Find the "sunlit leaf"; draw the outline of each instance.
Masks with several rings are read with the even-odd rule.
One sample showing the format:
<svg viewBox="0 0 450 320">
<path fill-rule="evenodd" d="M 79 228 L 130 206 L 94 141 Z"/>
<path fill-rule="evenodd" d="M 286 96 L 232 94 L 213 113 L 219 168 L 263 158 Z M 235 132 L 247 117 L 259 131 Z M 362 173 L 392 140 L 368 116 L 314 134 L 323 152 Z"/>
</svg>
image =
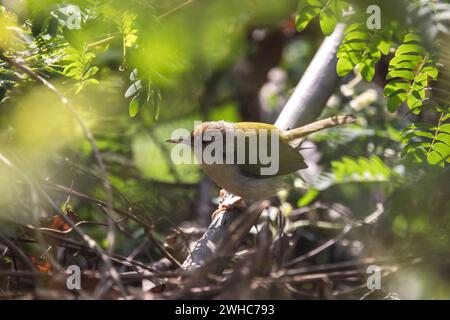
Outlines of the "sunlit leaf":
<svg viewBox="0 0 450 320">
<path fill-rule="evenodd" d="M 131 101 L 129 105 L 129 113 L 130 117 L 134 117 L 138 114 L 139 110 L 139 102 L 137 98 L 135 96 Z"/>
<path fill-rule="evenodd" d="M 396 50 L 394 58 L 390 61 L 388 73 L 386 79 L 390 80 L 385 88 L 384 93 L 387 98 L 387 107 L 390 112 L 395 112 L 402 102 L 406 101 L 406 103 L 413 113 L 418 114 L 421 112 L 424 101 L 426 97 L 426 88 L 428 87 L 430 79 L 436 79 L 438 75 L 438 70 L 435 63 L 425 51 L 424 47 L 421 44 L 419 35 L 415 33 L 407 33 L 404 38 L 404 43 Z"/>
</svg>

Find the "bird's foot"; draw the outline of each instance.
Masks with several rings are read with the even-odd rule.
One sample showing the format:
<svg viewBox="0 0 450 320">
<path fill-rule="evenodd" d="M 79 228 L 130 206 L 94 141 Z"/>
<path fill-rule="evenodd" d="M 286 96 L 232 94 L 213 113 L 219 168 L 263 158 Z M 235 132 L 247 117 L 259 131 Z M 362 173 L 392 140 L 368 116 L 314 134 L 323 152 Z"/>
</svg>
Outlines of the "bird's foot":
<svg viewBox="0 0 450 320">
<path fill-rule="evenodd" d="M 245 207 L 245 203 L 243 198 L 240 197 L 230 193 L 223 189 L 221 190 L 220 191 L 220 197 L 219 202 L 218 209 L 213 212 L 211 217 L 213 221 L 219 214 L 232 209 L 237 208 L 241 208 Z"/>
<path fill-rule="evenodd" d="M 211 215 L 211 220 L 214 221 L 217 216 L 223 212 L 227 210 L 225 209 L 220 207 L 214 211 Z"/>
</svg>

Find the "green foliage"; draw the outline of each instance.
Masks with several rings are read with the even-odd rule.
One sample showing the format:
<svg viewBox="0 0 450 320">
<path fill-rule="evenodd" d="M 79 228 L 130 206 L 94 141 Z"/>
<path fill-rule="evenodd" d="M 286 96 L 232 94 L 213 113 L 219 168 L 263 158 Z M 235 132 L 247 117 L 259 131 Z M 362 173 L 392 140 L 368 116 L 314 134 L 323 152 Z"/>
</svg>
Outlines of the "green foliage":
<svg viewBox="0 0 450 320">
<path fill-rule="evenodd" d="M 339 76 L 344 76 L 356 69 L 366 81 L 372 81 L 375 73 L 375 66 L 382 56 L 388 54 L 391 46 L 395 45 L 395 38 L 404 33 L 404 38 L 395 52 L 395 56 L 390 60 L 387 78 L 388 82 L 384 89 L 384 93 L 387 99 L 387 109 L 391 112 L 395 112 L 404 101 L 413 114 L 421 113 L 425 101 L 430 98 L 431 81 L 438 80 L 438 69 L 434 58 L 435 48 L 424 46 L 420 33 L 409 30 L 425 30 L 425 36 L 433 38 L 440 32 L 448 33 L 447 25 L 450 15 L 450 5 L 446 3 L 425 0 L 412 2 L 407 11 L 411 14 L 413 26 L 399 25 L 399 21 L 391 18 L 383 22 L 384 27 L 379 30 L 375 29 L 369 30 L 366 25 L 367 15 L 354 13 L 350 18 L 344 33 L 344 39 L 337 53 L 338 61 L 336 69 Z M 444 165 L 448 152 L 445 135 L 435 126 L 416 123 L 407 127 L 403 133 L 403 138 L 406 142 L 404 153 L 418 161 L 426 159 L 427 163 Z M 302 31 L 315 17 L 319 16 L 321 28 L 325 35 L 329 35 L 342 15 L 342 11 L 349 7 L 345 2 L 339 1 L 304 0 L 300 2 L 296 19 L 297 30 Z M 441 109 L 441 121 L 446 118 L 446 112 Z M 439 100 L 445 104 L 445 99 Z"/>
<path fill-rule="evenodd" d="M 131 98 L 129 105 L 129 113 L 130 117 L 136 116 L 141 108 L 147 104 L 151 104 L 154 119 L 157 120 L 159 116 L 161 95 L 159 89 L 153 87 L 150 80 L 142 79 L 142 80 L 138 78 L 138 72 L 135 68 L 130 74 L 130 80 L 132 83 L 128 88 L 125 93 L 125 98 Z"/>
<path fill-rule="evenodd" d="M 319 16 L 320 25 L 322 32 L 326 35 L 330 35 L 333 31 L 337 23 L 340 19 L 342 15 L 343 10 L 347 10 L 349 5 L 347 1 L 339 0 L 305 0 L 300 2 L 297 10 L 298 14 L 296 17 L 296 27 L 298 31 L 304 30 L 307 26 L 315 17 Z"/>
<path fill-rule="evenodd" d="M 299 206 L 304 206 L 310 203 L 317 197 L 319 193 L 333 186 L 355 183 L 392 183 L 395 181 L 400 181 L 402 175 L 382 161 L 378 155 L 373 155 L 369 157 L 363 157 L 353 158 L 348 156 L 344 156 L 338 160 L 331 160 L 331 170 L 328 172 L 323 172 L 309 179 L 306 184 L 301 183 L 301 187 L 308 188 L 308 192 L 304 196 L 300 198 L 297 204 Z"/>
<path fill-rule="evenodd" d="M 300 208 L 306 206 L 316 199 L 320 193 L 320 191 L 316 189 L 312 188 L 311 188 L 298 200 L 297 205 Z"/>
<path fill-rule="evenodd" d="M 421 0 L 419 1 L 415 0 L 411 1 L 409 13 L 413 18 L 416 28 L 424 31 L 425 36 L 430 39 L 434 39 L 439 33 L 443 33 L 447 34 L 449 32 L 449 28 L 448 24 L 450 19 L 449 11 L 450 13 L 450 4 L 443 1 L 429 0 Z"/>
<path fill-rule="evenodd" d="M 337 55 L 339 59 L 337 63 L 337 72 L 340 77 L 345 76 L 357 66 L 363 78 L 367 81 L 371 81 L 375 73 L 375 65 L 380 59 L 382 54 L 388 54 L 391 44 L 392 28 L 384 28 L 381 30 L 374 29 L 372 30 L 368 30 L 365 23 L 360 22 L 356 22 L 347 26 L 344 34 L 344 38 L 342 43 L 338 50 Z"/>
<path fill-rule="evenodd" d="M 338 161 L 332 161 L 331 165 L 336 184 L 337 183 L 360 182 L 386 182 L 393 178 L 397 174 L 389 167 L 376 155 L 372 155 L 370 158 L 360 157 L 356 159 L 353 159 L 349 157 L 344 157 Z"/>
<path fill-rule="evenodd" d="M 61 62 L 62 62 L 63 70 L 61 74 L 69 78 L 73 79 L 77 81 L 75 85 L 75 93 L 79 93 L 82 89 L 88 85 L 96 85 L 100 83 L 97 79 L 93 78 L 97 73 L 99 69 L 97 66 L 91 66 L 91 64 L 96 55 L 92 52 L 88 52 L 86 49 L 80 50 L 73 48 L 69 48 L 65 50 L 65 54 Z"/>
<path fill-rule="evenodd" d="M 389 69 L 387 77 L 389 81 L 384 90 L 384 93 L 387 98 L 387 107 L 390 112 L 394 112 L 399 107 L 401 103 L 405 101 L 412 112 L 416 114 L 420 113 L 424 101 L 426 97 L 426 90 L 431 79 L 437 79 L 438 74 L 438 70 L 435 63 L 421 43 L 421 37 L 416 33 L 409 33 L 405 35 L 403 42 L 398 48 L 395 53 L 395 57 L 390 60 Z"/>
<path fill-rule="evenodd" d="M 129 108 L 129 113 L 130 117 L 134 117 L 138 114 L 140 106 L 138 101 L 135 97 L 130 101 Z"/>
<path fill-rule="evenodd" d="M 17 67 L 0 60 L 0 223 L 6 220 L 16 223 L 17 232 L 7 233 L 27 255 L 31 246 L 35 246 L 37 256 L 45 255 L 49 245 L 56 248 L 70 244 L 62 259 L 54 257 L 64 267 L 81 259 L 91 260 L 89 270 L 95 271 L 104 263 L 84 249 L 84 238 L 71 231 L 65 232 L 63 243 L 50 242 L 40 247 L 32 242 L 41 226 L 31 216 L 53 217 L 55 207 L 65 207 L 66 200 L 80 219 L 79 228 L 104 248 L 114 243 L 112 264 L 121 272 L 136 272 L 133 261 L 148 265 L 162 257 L 159 247 L 166 249 L 180 261 L 200 229 L 196 227 L 178 229 L 177 225 L 196 226 L 197 218 L 215 205 L 213 198 L 218 190 L 199 183 L 204 177 L 198 165 L 176 164 L 170 159 L 175 146 L 165 143 L 175 129 L 184 128 L 189 132 L 195 120 L 253 121 L 249 117 L 253 112 L 270 124 L 288 97 L 322 38 L 311 28 L 301 37 L 294 37 L 290 18 L 295 2 L 278 0 L 238 1 L 189 1 L 181 6 L 175 1 L 26 0 L 2 2 L 9 8 L 0 7 L 0 51 L 47 80 L 68 101 L 92 135 L 85 134 L 73 115 L 53 92 Z M 285 178 L 292 184 L 278 193 L 280 202 L 273 201 L 254 234 L 241 246 L 260 252 L 273 253 L 276 270 L 284 271 L 286 262 L 300 254 L 312 271 L 319 265 L 345 261 L 349 252 L 351 261 L 394 254 L 398 245 L 415 247 L 403 253 L 425 257 L 415 249 L 423 243 L 424 252 L 432 256 L 448 256 L 450 203 L 447 194 L 449 176 L 450 148 L 450 121 L 445 88 L 448 46 L 442 40 L 440 51 L 433 35 L 445 31 L 450 9 L 448 1 L 420 0 L 409 2 L 408 13 L 382 10 L 381 30 L 369 30 L 366 26 L 368 1 L 300 0 L 296 22 L 298 31 L 304 30 L 314 18 L 325 36 L 332 33 L 338 21 L 347 23 L 343 40 L 338 52 L 337 74 L 351 80 L 338 89 L 320 117 L 349 113 L 357 115 L 358 123 L 326 130 L 307 137 L 315 143 L 300 149 L 311 164 L 310 168 Z M 389 111 L 397 111 L 402 103 L 418 114 L 387 113 L 377 86 L 383 86 L 384 67 L 391 57 L 386 90 Z M 101 203 L 108 203 L 108 185 L 112 191 L 114 230 L 114 242 L 110 236 Z M 106 168 L 109 184 L 105 183 L 97 156 L 85 136 L 94 139 Z M 74 4 L 81 19 L 81 28 L 72 29 L 68 23 Z M 319 292 L 315 283 L 302 280 L 299 293 Z M 172 247 L 171 228 L 182 237 L 183 250 Z M 270 93 L 264 109 L 258 109 L 257 99 L 262 100 L 262 87 Z M 273 66 L 286 71 L 287 77 L 270 77 Z M 4 253 L 8 273 L 12 270 L 11 253 Z M 1 286 L 8 296 L 15 282 L 7 279 L 8 286 Z M 338 232 L 347 226 L 353 230 L 343 238 Z M 8 158 L 18 169 L 17 173 L 3 162 Z M 376 228 L 365 229 L 380 215 Z M 436 100 L 436 88 L 445 95 Z M 389 248 L 384 248 L 382 239 L 389 239 Z M 246 263 L 245 256 L 236 257 L 237 262 Z M 155 232 L 155 243 L 146 231 Z M 374 0 L 371 5 L 389 1 Z M 24 269 L 18 260 L 17 271 Z"/>
<path fill-rule="evenodd" d="M 138 38 L 137 34 L 138 30 L 134 26 L 136 18 L 136 15 L 129 12 L 125 12 L 121 20 L 120 30 L 121 30 L 123 37 L 123 45 L 125 48 L 129 48 L 133 46 L 136 42 Z"/>
<path fill-rule="evenodd" d="M 437 165 L 444 166 L 445 162 L 450 163 L 450 113 L 446 113 L 442 110 L 437 125 L 433 125 L 426 123 L 415 123 L 410 125 L 403 131 L 402 135 L 404 143 L 405 143 L 404 152 L 407 158 L 415 162 L 421 163 L 425 161 L 432 165 Z"/>
<path fill-rule="evenodd" d="M 5 102 L 8 97 L 7 94 L 8 90 L 12 89 L 12 88 L 17 80 L 13 71 L 8 69 L 6 69 L 0 65 L 0 80 L 1 78 L 0 85 L 0 103 Z"/>
<path fill-rule="evenodd" d="M 129 12 L 125 12 L 122 16 L 122 18 L 119 23 L 119 29 L 122 35 L 122 39 L 123 53 L 124 60 L 121 69 L 125 69 L 126 65 L 126 61 L 127 49 L 133 47 L 136 43 L 138 39 L 138 34 L 137 36 L 138 31 L 135 26 L 136 15 Z"/>
</svg>

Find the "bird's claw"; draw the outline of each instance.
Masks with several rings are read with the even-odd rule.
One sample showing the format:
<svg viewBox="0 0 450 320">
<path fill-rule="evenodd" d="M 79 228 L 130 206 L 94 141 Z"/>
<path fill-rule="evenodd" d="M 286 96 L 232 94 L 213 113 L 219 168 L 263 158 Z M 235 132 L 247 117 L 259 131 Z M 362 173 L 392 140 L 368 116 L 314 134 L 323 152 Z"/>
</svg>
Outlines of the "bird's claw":
<svg viewBox="0 0 450 320">
<path fill-rule="evenodd" d="M 214 220 L 219 214 L 235 208 L 240 208 L 245 207 L 244 199 L 240 197 L 230 193 L 227 191 L 221 188 L 220 193 L 220 197 L 219 202 L 218 209 L 213 212 L 211 216 L 212 220 Z"/>
</svg>

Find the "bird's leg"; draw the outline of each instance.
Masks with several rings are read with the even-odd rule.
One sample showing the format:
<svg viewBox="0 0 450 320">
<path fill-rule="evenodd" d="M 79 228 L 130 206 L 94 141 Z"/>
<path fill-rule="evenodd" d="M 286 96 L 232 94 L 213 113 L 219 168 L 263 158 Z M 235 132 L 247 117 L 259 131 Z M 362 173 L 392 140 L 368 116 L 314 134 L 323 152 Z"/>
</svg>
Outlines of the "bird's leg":
<svg viewBox="0 0 450 320">
<path fill-rule="evenodd" d="M 217 215 L 228 210 L 230 210 L 234 208 L 240 208 L 245 207 L 245 203 L 243 198 L 240 197 L 230 193 L 227 191 L 221 188 L 220 193 L 220 197 L 219 202 L 218 209 L 213 212 L 211 217 L 213 221 Z"/>
<path fill-rule="evenodd" d="M 241 197 L 233 194 L 223 189 L 220 192 L 219 208 L 227 209 L 240 208 L 244 207 L 245 206 L 244 199 Z"/>
</svg>

